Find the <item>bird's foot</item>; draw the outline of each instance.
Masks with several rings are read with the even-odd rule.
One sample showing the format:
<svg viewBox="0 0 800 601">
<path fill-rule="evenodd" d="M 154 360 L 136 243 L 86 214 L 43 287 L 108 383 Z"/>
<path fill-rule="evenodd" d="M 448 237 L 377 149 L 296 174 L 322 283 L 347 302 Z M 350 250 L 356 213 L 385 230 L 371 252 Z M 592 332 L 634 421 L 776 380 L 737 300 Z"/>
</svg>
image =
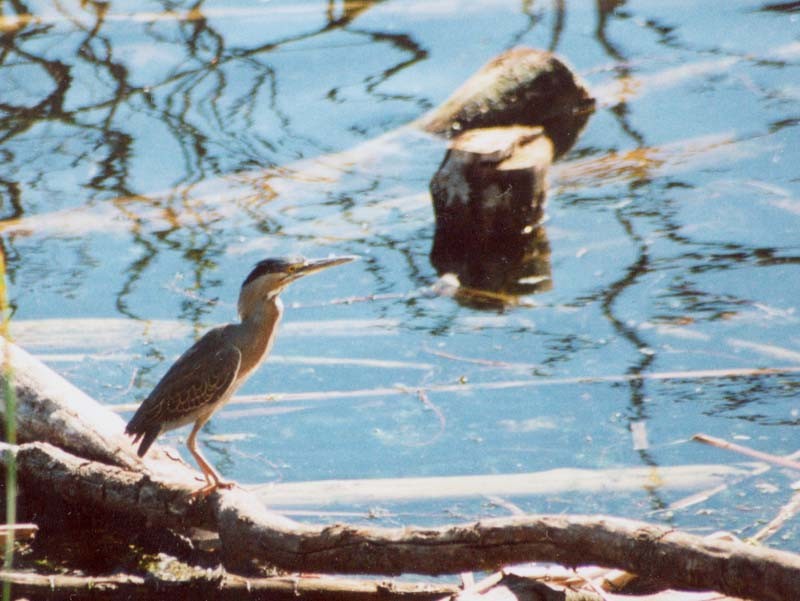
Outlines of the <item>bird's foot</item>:
<svg viewBox="0 0 800 601">
<path fill-rule="evenodd" d="M 218 484 L 208 484 L 188 494 L 191 499 L 204 499 L 212 493 L 218 488 Z"/>
<path fill-rule="evenodd" d="M 219 480 L 214 481 L 206 480 L 206 485 L 190 493 L 190 497 L 193 498 L 205 499 L 209 495 L 219 489 L 229 490 L 238 485 L 236 482 Z M 203 481 L 200 477 L 196 479 Z"/>
</svg>

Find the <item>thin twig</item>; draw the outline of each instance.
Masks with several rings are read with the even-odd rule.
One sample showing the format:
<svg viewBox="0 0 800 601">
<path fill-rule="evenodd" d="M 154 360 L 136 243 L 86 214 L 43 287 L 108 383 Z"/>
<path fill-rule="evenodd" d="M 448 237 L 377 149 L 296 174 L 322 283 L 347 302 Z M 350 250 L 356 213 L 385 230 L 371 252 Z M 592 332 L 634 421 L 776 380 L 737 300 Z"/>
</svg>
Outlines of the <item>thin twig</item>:
<svg viewBox="0 0 800 601">
<path fill-rule="evenodd" d="M 760 451 L 722 439 L 710 436 L 699 432 L 692 437 L 693 440 L 719 448 L 732 451 L 764 461 L 794 470 L 800 471 L 800 463 L 784 457 L 771 454 Z"/>
<path fill-rule="evenodd" d="M 800 492 L 796 492 L 792 496 L 788 503 L 781 507 L 777 515 L 751 538 L 756 541 L 762 542 L 771 537 L 782 528 L 785 523 L 796 516 L 800 511 Z"/>
<path fill-rule="evenodd" d="M 417 396 L 424 406 L 433 412 L 439 420 L 439 429 L 436 434 L 426 441 L 415 443 L 409 443 L 409 446 L 428 446 L 436 442 L 443 434 L 446 428 L 446 417 L 439 407 L 432 403 L 424 390 L 421 389 L 417 391 Z"/>
<path fill-rule="evenodd" d="M 357 303 L 390 300 L 397 300 L 416 297 L 420 293 L 386 293 L 384 294 L 372 294 L 360 296 L 354 296 L 331 299 L 326 301 L 309 303 L 293 303 L 292 308 L 314 308 L 341 304 L 348 305 Z"/>
<path fill-rule="evenodd" d="M 133 388 L 135 381 L 136 377 L 138 374 L 139 368 L 134 366 L 131 376 L 127 385 L 124 389 L 116 394 L 111 398 L 116 399 L 122 397 L 128 394 Z"/>
<path fill-rule="evenodd" d="M 657 510 L 650 512 L 650 515 L 671 511 L 682 510 L 697 504 L 707 501 L 712 497 L 752 478 L 764 474 L 772 469 L 770 465 L 762 465 L 757 467 L 751 472 L 743 476 L 737 477 L 728 482 L 712 487 L 706 490 L 695 493 L 669 504 L 666 508 Z M 790 460 L 796 460 L 800 459 L 800 450 L 784 457 Z"/>
<path fill-rule="evenodd" d="M 580 574 L 577 570 L 573 570 L 573 572 L 577 578 L 583 582 L 590 590 L 596 594 L 605 601 L 609 601 L 605 591 L 591 579 L 584 576 Z"/>
<path fill-rule="evenodd" d="M 477 358 L 468 358 L 449 353 L 428 348 L 424 348 L 424 352 L 446 359 L 457 361 L 507 369 L 539 369 L 542 365 L 523 363 L 514 363 Z"/>
<path fill-rule="evenodd" d="M 616 375 L 512 380 L 493 382 L 442 384 L 436 384 L 422 387 L 412 386 L 402 386 L 349 390 L 314 391 L 297 393 L 279 393 L 235 396 L 228 405 L 270 403 L 274 402 L 323 401 L 338 399 L 405 395 L 410 390 L 422 390 L 427 393 L 436 392 L 459 392 L 479 390 L 501 390 L 506 389 L 563 385 L 641 381 L 695 380 L 706 379 L 723 379 L 741 377 L 768 377 L 787 374 L 800 373 L 800 365 L 770 368 L 734 368 L 728 369 L 625 374 Z M 118 412 L 136 410 L 137 404 L 108 405 L 110 409 Z"/>
</svg>

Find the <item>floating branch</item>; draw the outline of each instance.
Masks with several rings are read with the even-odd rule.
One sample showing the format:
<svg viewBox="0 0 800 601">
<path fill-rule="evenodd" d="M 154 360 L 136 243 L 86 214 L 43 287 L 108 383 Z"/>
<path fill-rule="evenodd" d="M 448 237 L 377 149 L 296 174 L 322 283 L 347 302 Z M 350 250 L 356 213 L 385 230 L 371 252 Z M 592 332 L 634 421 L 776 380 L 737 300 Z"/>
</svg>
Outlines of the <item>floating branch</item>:
<svg viewBox="0 0 800 601">
<path fill-rule="evenodd" d="M 442 499 L 459 499 L 492 496 L 515 496 L 593 494 L 621 494 L 650 489 L 657 478 L 659 490 L 693 490 L 720 485 L 724 482 L 749 476 L 761 470 L 761 465 L 721 465 L 696 464 L 692 465 L 609 469 L 589 469 L 563 468 L 525 473 L 352 480 L 330 480 L 298 482 L 270 483 L 247 488 L 261 499 L 265 505 L 273 507 L 291 507 L 337 505 L 366 505 L 390 501 L 403 502 Z"/>
<path fill-rule="evenodd" d="M 794 470 L 800 471 L 800 462 L 796 461 L 791 458 L 783 457 L 763 452 L 735 443 L 701 433 L 693 435 L 692 440 L 723 449 L 728 450 L 773 464 Z"/>
</svg>

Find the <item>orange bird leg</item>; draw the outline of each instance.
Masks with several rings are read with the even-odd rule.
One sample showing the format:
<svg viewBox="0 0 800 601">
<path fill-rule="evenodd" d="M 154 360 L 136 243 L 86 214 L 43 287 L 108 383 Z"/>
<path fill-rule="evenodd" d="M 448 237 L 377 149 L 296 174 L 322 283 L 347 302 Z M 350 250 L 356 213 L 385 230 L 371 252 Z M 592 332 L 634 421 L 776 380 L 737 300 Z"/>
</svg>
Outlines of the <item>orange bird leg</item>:
<svg viewBox="0 0 800 601">
<path fill-rule="evenodd" d="M 228 489 L 232 488 L 236 483 L 223 481 L 218 473 L 202 455 L 196 445 L 196 437 L 199 431 L 208 419 L 198 419 L 194 425 L 186 443 L 188 449 L 194 458 L 204 476 L 206 481 L 206 485 L 191 493 L 191 497 L 204 497 L 212 493 L 218 488 Z"/>
</svg>

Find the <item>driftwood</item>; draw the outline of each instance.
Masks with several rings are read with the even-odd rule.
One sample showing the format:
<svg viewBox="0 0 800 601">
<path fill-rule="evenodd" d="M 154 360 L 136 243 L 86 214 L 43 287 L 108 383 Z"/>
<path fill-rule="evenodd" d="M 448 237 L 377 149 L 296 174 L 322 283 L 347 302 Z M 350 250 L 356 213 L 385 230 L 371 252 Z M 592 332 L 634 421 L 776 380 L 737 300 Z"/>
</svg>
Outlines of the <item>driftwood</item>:
<svg viewBox="0 0 800 601">
<path fill-rule="evenodd" d="M 528 293 L 550 289 L 550 250 L 545 231 L 541 224 L 547 191 L 547 173 L 553 157 L 553 145 L 541 127 L 514 127 L 469 130 L 454 139 L 440 167 L 430 184 L 436 222 L 431 261 L 439 274 L 454 273 L 465 287 L 514 294 Z"/>
<path fill-rule="evenodd" d="M 193 503 L 187 493 L 191 488 L 151 480 L 149 476 L 75 457 L 45 443 L 27 443 L 14 448 L 4 447 L 4 461 L 15 453 L 23 487 L 57 492 L 65 501 L 98 508 L 140 523 L 146 521 L 164 527 L 185 527 L 190 524 L 213 528 L 219 533 L 225 566 L 235 570 L 248 569 L 252 560 L 262 560 L 289 571 L 389 575 L 408 573 L 435 575 L 494 569 L 504 565 L 535 561 L 555 562 L 565 565 L 598 565 L 622 569 L 679 590 L 715 590 L 740 597 L 772 601 L 789 599 L 800 587 L 800 557 L 793 554 L 730 541 L 711 541 L 663 526 L 604 516 L 519 516 L 431 528 L 377 528 L 339 524 L 324 526 L 299 523 L 267 510 L 251 494 L 237 489 L 212 495 L 206 502 Z"/>
<path fill-rule="evenodd" d="M 196 486 L 194 482 L 170 479 L 168 469 L 158 473 L 106 464 L 74 455 L 45 442 L 28 442 L 14 447 L 4 446 L 3 462 L 15 455 L 23 490 L 60 497 L 66 504 L 79 504 L 133 523 L 180 529 L 193 525 L 218 532 L 225 566 L 231 569 L 247 568 L 253 560 L 262 560 L 286 570 L 388 575 L 404 573 L 447 574 L 489 569 L 529 561 L 547 561 L 570 565 L 600 565 L 626 570 L 676 589 L 713 589 L 732 595 L 768 601 L 790 598 L 800 587 L 800 556 L 734 542 L 707 540 L 665 527 L 615 518 L 591 516 L 520 516 L 430 528 L 374 528 L 337 524 L 329 526 L 302 524 L 267 510 L 254 495 L 242 490 L 225 491 L 198 502 L 186 494 Z M 14 349 L 9 355 L 15 373 L 21 375 L 35 360 Z M 90 422 L 105 411 L 97 405 L 82 418 Z M 36 378 L 29 373 L 22 379 L 29 388 L 36 388 Z M 36 401 L 38 395 L 30 394 L 21 399 L 21 405 Z M 38 365 L 34 371 L 40 376 L 50 370 Z"/>
<path fill-rule="evenodd" d="M 307 506 L 318 508 L 328 505 L 350 505 L 369 506 L 389 502 L 413 502 L 452 499 L 589 494 L 602 495 L 618 495 L 645 490 L 652 485 L 654 474 L 653 467 L 592 469 L 562 468 L 525 473 L 366 479 L 359 479 L 269 483 L 247 487 L 266 505 L 271 507 L 292 508 Z M 715 488 L 730 482 L 764 473 L 765 464 L 733 465 L 691 464 L 657 468 L 658 491 L 682 491 Z"/>
<path fill-rule="evenodd" d="M 97 577 L 62 575 L 47 576 L 23 572 L 0 572 L 0 581 L 11 582 L 15 594 L 55 600 L 92 599 L 108 599 L 110 595 L 130 600 L 159 598 L 170 599 L 238 599 L 279 601 L 286 600 L 354 601 L 379 599 L 389 601 L 431 601 L 454 595 L 459 589 L 453 585 L 337 578 L 319 575 L 311 576 L 250 578 L 224 573 L 195 570 L 190 578 L 179 579 L 149 575 L 145 577 L 129 574 L 120 574 Z"/>
<path fill-rule="evenodd" d="M 519 46 L 503 53 L 490 61 L 471 77 L 443 103 L 411 124 L 425 131 L 449 137 L 471 129 L 516 125 L 544 127 L 546 134 L 554 143 L 557 158 L 571 147 L 594 108 L 594 100 L 578 77 L 561 59 L 548 52 Z"/>
<path fill-rule="evenodd" d="M 8 353 L 8 362 L 11 366 L 18 401 L 16 415 L 18 434 L 20 441 L 44 440 L 82 457 L 120 466 L 133 467 L 140 463 L 120 430 L 121 418 L 106 410 L 96 411 L 97 403 L 77 388 L 19 347 L 0 340 L 0 360 Z M 5 421 L 5 404 L 0 409 L 0 418 Z"/>
<path fill-rule="evenodd" d="M 319 575 L 259 578 L 248 578 L 222 573 L 199 573 L 195 579 L 183 580 L 126 574 L 97 577 L 62 575 L 46 576 L 22 572 L 0 572 L 0 581 L 12 583 L 15 593 L 54 600 L 64 599 L 72 601 L 78 594 L 81 599 L 107 598 L 112 593 L 128 599 L 151 599 L 158 594 L 161 598 L 266 599 L 272 601 L 292 600 L 353 601 L 379 599 L 383 601 L 439 601 L 453 597 L 459 600 L 487 599 L 482 594 L 487 591 L 462 591 L 455 585 L 354 579 Z M 504 593 L 500 598 L 496 594 L 492 599 L 528 601 L 605 601 L 598 593 L 567 590 L 555 590 L 534 579 L 508 574 L 497 579 L 491 585 L 491 590 Z"/>
<path fill-rule="evenodd" d="M 443 161 L 430 185 L 437 225 L 430 259 L 439 274 L 455 273 L 461 286 L 512 296 L 550 289 L 550 247 L 542 224 L 549 166 L 574 144 L 594 105 L 587 89 L 563 62 L 549 52 L 518 48 L 509 51 L 487 64 L 440 106 L 417 123 L 427 131 L 454 137 Z"/>
</svg>

